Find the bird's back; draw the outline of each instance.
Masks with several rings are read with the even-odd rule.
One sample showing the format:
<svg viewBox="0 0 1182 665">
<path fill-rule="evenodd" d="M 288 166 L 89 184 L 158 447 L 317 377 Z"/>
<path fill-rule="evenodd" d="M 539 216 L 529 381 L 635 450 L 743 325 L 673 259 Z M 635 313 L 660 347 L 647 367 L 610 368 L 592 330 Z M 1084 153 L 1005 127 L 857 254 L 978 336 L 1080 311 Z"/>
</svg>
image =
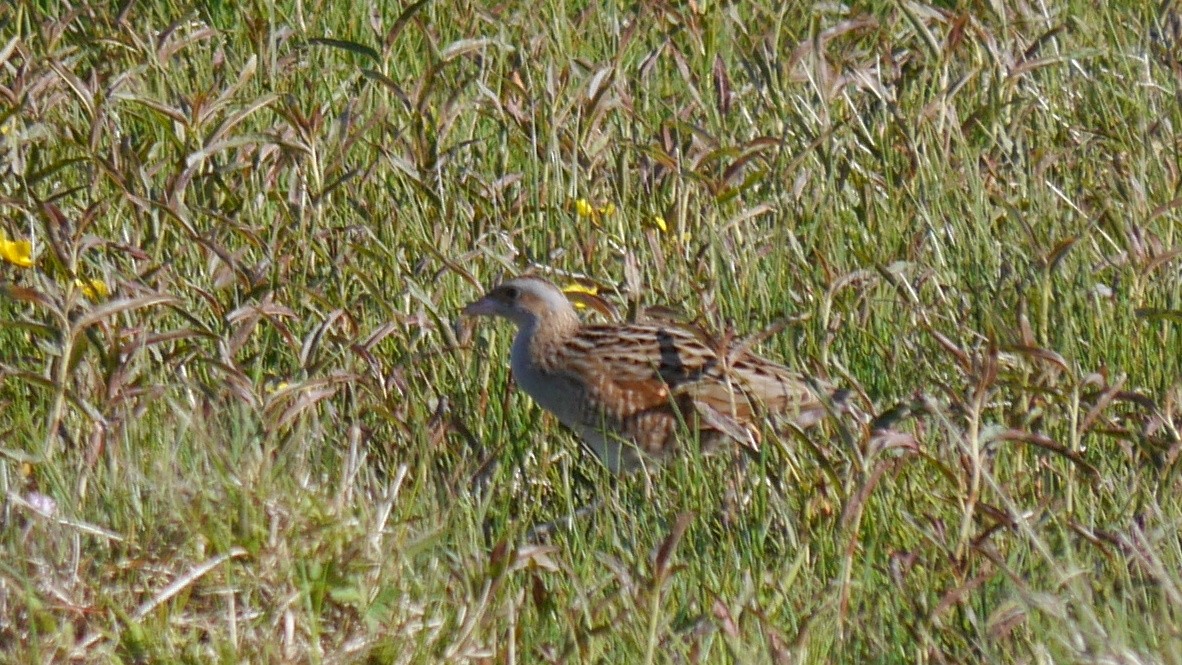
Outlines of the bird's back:
<svg viewBox="0 0 1182 665">
<path fill-rule="evenodd" d="M 717 348 L 694 332 L 677 327 L 643 324 L 620 325 L 584 325 L 538 354 L 538 369 L 550 377 L 552 385 L 579 386 L 579 409 L 552 409 L 564 423 L 581 434 L 603 459 L 617 458 L 625 469 L 639 460 L 635 448 L 658 459 L 668 456 L 676 447 L 678 430 L 683 423 L 698 433 L 703 446 L 710 448 L 730 439 L 757 441 L 761 417 L 780 414 L 807 427 L 825 414 L 824 404 L 802 375 L 744 350 Z M 547 395 L 538 399 L 545 405 Z"/>
</svg>

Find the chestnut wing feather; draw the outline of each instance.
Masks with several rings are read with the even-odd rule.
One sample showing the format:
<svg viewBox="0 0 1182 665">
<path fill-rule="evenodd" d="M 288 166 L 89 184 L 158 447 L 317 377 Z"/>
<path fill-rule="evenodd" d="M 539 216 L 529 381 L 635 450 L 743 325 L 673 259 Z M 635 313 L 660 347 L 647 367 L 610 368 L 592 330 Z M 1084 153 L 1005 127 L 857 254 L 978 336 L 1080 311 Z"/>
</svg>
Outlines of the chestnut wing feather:
<svg viewBox="0 0 1182 665">
<path fill-rule="evenodd" d="M 684 422 L 697 429 L 704 439 L 716 440 L 720 436 L 754 444 L 760 438 L 755 423 L 763 414 L 781 414 L 792 417 L 803 426 L 823 418 L 826 407 L 801 374 L 744 351 L 725 366 L 717 353 L 690 332 L 665 326 L 632 325 L 628 326 L 585 326 L 565 343 L 560 362 L 566 371 L 576 375 L 586 391 L 584 422 L 625 437 L 657 457 L 671 451 L 679 423 Z"/>
<path fill-rule="evenodd" d="M 814 386 L 800 373 L 747 352 L 728 359 L 729 365 L 724 364 L 717 353 L 689 331 L 668 327 L 635 325 L 622 327 L 587 326 L 580 332 L 578 345 L 592 364 L 601 369 L 602 380 L 615 385 L 615 389 L 631 398 L 632 410 L 643 410 L 670 403 L 670 394 L 676 402 L 685 397 L 698 404 L 707 404 L 713 409 L 744 421 L 753 420 L 763 413 L 801 414 L 824 408 L 816 390 L 826 391 L 820 383 Z"/>
<path fill-rule="evenodd" d="M 686 422 L 701 430 L 719 431 L 731 437 L 745 429 L 742 425 L 754 416 L 754 408 L 737 381 L 727 381 L 720 369 L 718 355 L 688 332 L 670 328 L 638 325 L 634 326 L 586 326 L 566 344 L 566 367 L 579 375 L 587 391 L 588 422 L 598 418 L 605 428 L 612 428 L 651 454 L 659 456 L 671 451 L 679 423 Z"/>
<path fill-rule="evenodd" d="M 612 405 L 614 416 L 623 417 L 660 406 L 668 406 L 672 395 L 680 394 L 682 386 L 704 380 L 713 380 L 718 359 L 714 353 L 684 331 L 659 327 L 635 325 L 631 326 L 586 326 L 566 345 L 568 364 L 590 379 L 589 384 L 599 401 Z"/>
</svg>

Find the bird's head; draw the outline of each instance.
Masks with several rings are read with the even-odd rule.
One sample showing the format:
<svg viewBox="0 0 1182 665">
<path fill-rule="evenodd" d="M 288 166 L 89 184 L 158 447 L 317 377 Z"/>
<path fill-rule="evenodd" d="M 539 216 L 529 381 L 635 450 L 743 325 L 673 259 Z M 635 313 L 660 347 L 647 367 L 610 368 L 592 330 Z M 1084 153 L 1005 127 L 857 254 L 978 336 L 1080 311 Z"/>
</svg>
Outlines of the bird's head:
<svg viewBox="0 0 1182 665">
<path fill-rule="evenodd" d="M 507 281 L 495 287 L 482 297 L 466 306 L 462 313 L 467 316 L 500 316 L 511 320 L 521 329 L 533 329 L 543 321 L 554 324 L 567 324 L 572 322 L 577 325 L 578 319 L 573 307 L 563 292 L 548 281 L 532 277 L 522 277 Z"/>
</svg>

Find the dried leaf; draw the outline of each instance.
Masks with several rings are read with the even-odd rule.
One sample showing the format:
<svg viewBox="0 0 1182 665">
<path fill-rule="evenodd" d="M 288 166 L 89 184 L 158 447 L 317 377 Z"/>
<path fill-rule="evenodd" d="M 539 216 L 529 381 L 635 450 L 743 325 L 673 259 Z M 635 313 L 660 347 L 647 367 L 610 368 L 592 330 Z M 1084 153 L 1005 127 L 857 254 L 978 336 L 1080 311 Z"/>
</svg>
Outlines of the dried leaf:
<svg viewBox="0 0 1182 665">
<path fill-rule="evenodd" d="M 670 532 L 659 548 L 654 560 L 654 571 L 653 580 L 655 586 L 659 586 L 670 570 L 669 564 L 674 553 L 687 528 L 694 518 L 694 514 L 690 512 L 683 512 L 678 515 Z"/>
<path fill-rule="evenodd" d="M 482 50 L 489 45 L 502 46 L 499 42 L 490 38 L 475 38 L 473 39 L 463 39 L 453 42 L 443 49 L 440 54 L 440 61 L 446 62 L 471 52 Z"/>
<path fill-rule="evenodd" d="M 105 319 L 122 313 L 163 304 L 178 304 L 179 300 L 170 295 L 162 294 L 155 294 L 139 297 L 114 300 L 92 309 L 79 317 L 75 323 L 75 334 Z"/>
<path fill-rule="evenodd" d="M 730 80 L 723 62 L 721 55 L 716 55 L 713 66 L 712 73 L 715 90 L 717 108 L 723 116 L 730 114 L 733 97 Z"/>
<path fill-rule="evenodd" d="M 351 41 L 339 39 L 317 37 L 308 39 L 308 43 L 313 44 L 326 46 L 347 51 L 370 59 L 377 63 L 381 63 L 382 59 L 379 53 L 372 47 Z"/>
</svg>

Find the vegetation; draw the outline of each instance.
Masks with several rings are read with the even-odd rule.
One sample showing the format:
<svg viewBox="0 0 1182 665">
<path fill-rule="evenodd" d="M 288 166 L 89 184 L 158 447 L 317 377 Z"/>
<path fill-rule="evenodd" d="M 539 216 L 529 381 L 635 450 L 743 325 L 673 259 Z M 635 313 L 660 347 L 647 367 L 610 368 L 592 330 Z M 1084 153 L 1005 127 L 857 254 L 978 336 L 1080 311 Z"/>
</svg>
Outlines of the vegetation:
<svg viewBox="0 0 1182 665">
<path fill-rule="evenodd" d="M 441 662 L 1182 662 L 1182 436 L 1182 20 L 1169 3 L 958 3 L 663 2 L 603 3 L 327 2 L 166 3 L 20 0 L 0 6 L 0 647 L 9 662 Z M 458 310 L 503 276 L 531 270 L 597 293 L 626 314 L 648 305 L 672 306 L 711 329 L 745 335 L 783 326 L 760 343 L 760 352 L 849 387 L 883 427 L 841 418 L 816 431 L 766 439 L 758 454 L 684 459 L 652 473 L 614 479 L 513 386 L 506 366 L 510 326 L 458 322 Z M 599 509 L 537 538 L 534 530 L 595 500 Z"/>
</svg>

